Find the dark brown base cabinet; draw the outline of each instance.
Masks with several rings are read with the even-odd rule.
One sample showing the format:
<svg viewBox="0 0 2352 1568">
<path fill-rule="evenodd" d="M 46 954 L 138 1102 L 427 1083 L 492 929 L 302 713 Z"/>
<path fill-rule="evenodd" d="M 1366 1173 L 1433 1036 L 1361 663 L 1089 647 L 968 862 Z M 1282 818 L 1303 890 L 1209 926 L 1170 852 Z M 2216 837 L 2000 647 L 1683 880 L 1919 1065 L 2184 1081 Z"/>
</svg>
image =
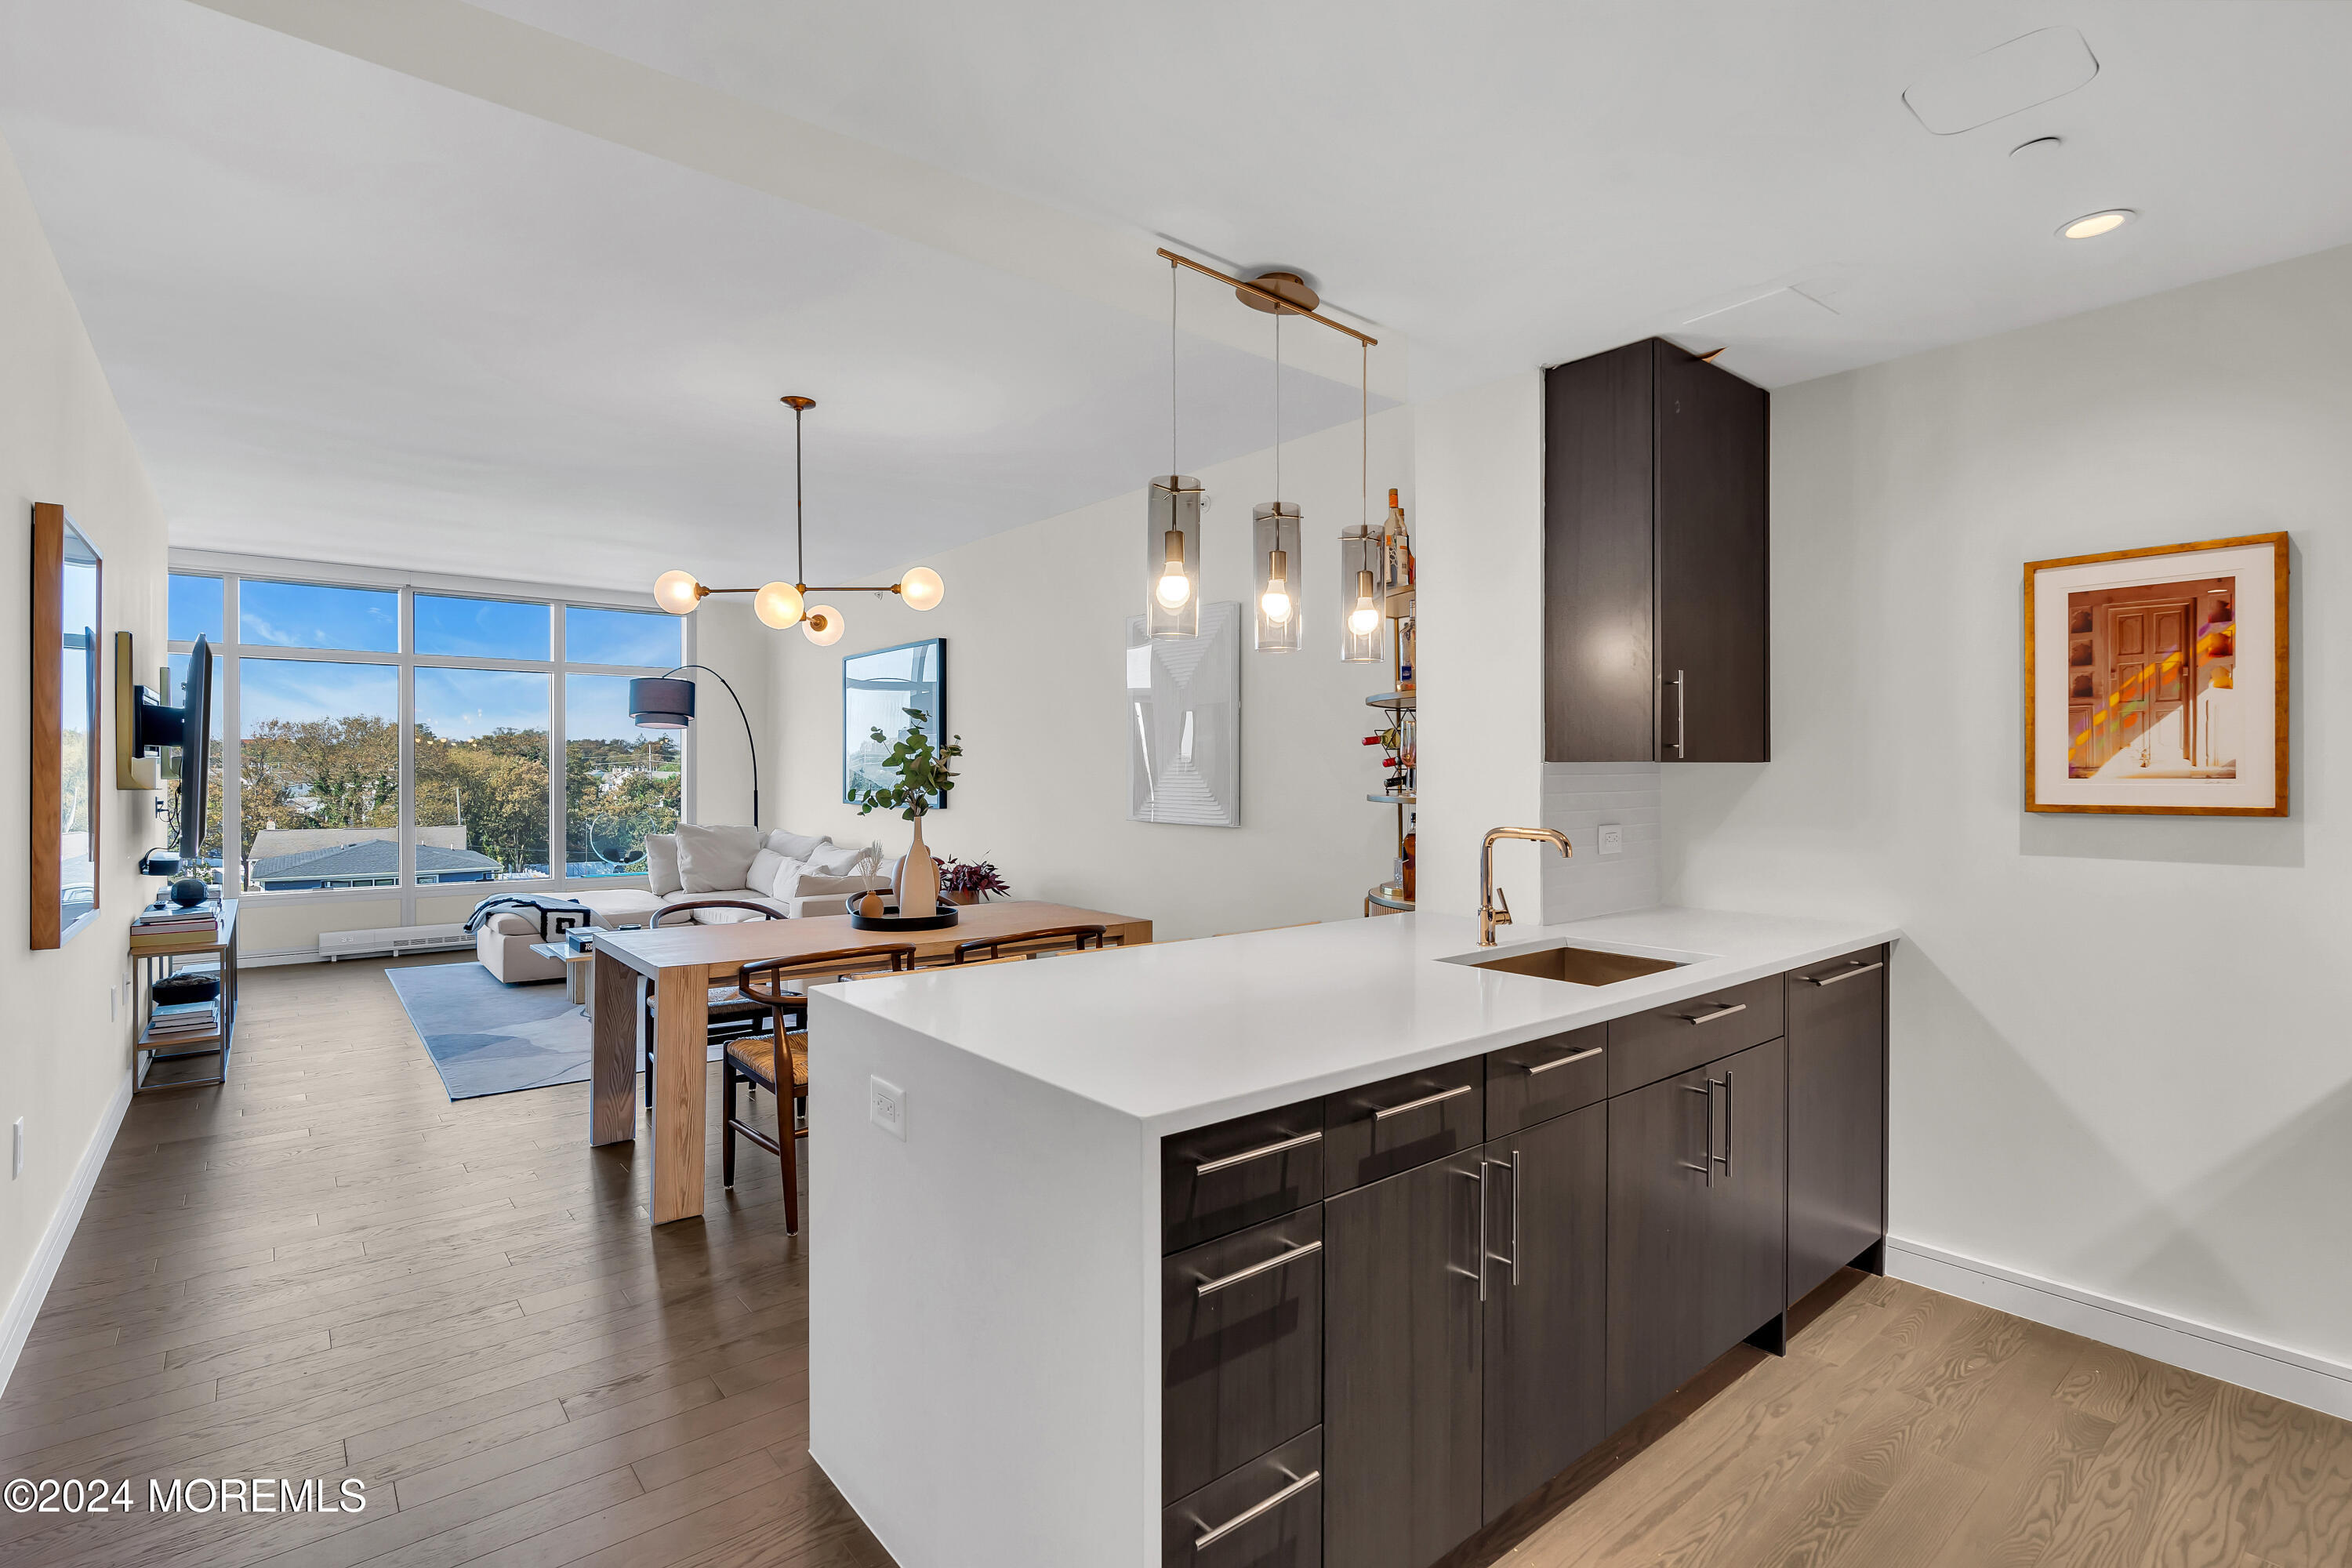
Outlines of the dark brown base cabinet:
<svg viewBox="0 0 2352 1568">
<path fill-rule="evenodd" d="M 1790 1184 L 1788 1301 L 1800 1300 L 1883 1239 L 1885 1228 L 1885 949 L 1878 948 L 1789 974 L 1787 997 L 1790 1082 L 1789 1111 Z"/>
<path fill-rule="evenodd" d="M 1612 1100 L 1609 1110 L 1608 1413 L 1611 1429 L 1629 1421 L 1784 1310 L 1787 1046 L 1776 1039 Z"/>
<path fill-rule="evenodd" d="M 1886 949 L 1874 948 L 1642 1014 L 1164 1140 L 1163 1564 L 1178 1568 L 1424 1568 L 1517 1504 L 1743 1338 L 1770 1344 L 1790 1302 L 1884 1241 Z M 1299 1198 L 1286 1215 L 1265 1214 L 1281 1194 Z"/>
</svg>

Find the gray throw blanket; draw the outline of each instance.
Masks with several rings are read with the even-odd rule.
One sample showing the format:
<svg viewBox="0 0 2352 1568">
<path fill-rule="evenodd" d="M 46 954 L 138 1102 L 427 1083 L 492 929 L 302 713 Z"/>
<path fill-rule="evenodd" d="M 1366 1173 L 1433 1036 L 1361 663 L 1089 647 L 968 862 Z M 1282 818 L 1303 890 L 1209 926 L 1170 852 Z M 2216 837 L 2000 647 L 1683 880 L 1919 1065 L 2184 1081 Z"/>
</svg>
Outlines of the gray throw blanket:
<svg viewBox="0 0 2352 1568">
<path fill-rule="evenodd" d="M 575 901 L 548 895 L 528 894 L 501 894 L 481 900 L 463 926 L 467 934 L 477 933 L 493 915 L 511 910 L 534 915 L 538 921 L 541 942 L 550 942 L 571 927 L 592 923 L 593 910 Z M 550 931 L 550 916 L 565 917 L 556 919 Z"/>
</svg>

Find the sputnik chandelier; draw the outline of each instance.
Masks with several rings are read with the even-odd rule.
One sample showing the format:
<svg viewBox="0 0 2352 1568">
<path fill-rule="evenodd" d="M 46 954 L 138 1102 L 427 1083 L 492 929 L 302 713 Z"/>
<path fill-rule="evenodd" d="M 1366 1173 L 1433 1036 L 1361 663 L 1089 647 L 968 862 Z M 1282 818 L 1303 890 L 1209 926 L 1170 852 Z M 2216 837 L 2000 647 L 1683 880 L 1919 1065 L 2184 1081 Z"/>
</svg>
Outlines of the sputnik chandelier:
<svg viewBox="0 0 2352 1568">
<path fill-rule="evenodd" d="M 846 629 L 841 612 L 829 604 L 807 605 L 810 594 L 887 593 L 897 595 L 912 609 L 927 612 L 940 605 L 945 593 L 939 573 L 926 566 L 915 566 L 899 581 L 885 586 L 809 586 L 804 580 L 804 499 L 802 452 L 802 416 L 816 405 L 814 398 L 794 395 L 781 398 L 794 413 L 796 571 L 793 582 L 772 581 L 756 588 L 717 588 L 701 584 L 683 569 L 666 572 L 656 580 L 653 592 L 658 606 L 676 616 L 688 615 L 709 595 L 752 594 L 754 612 L 763 624 L 782 631 L 799 624 L 811 642 L 821 647 L 838 643 Z"/>
</svg>

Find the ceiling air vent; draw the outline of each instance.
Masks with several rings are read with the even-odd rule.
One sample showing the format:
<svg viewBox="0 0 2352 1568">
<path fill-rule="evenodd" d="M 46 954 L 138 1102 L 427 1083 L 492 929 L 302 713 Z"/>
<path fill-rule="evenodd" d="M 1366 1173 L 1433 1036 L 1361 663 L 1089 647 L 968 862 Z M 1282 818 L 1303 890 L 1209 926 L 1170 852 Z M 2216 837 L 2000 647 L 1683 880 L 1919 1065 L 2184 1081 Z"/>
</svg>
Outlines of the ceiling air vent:
<svg viewBox="0 0 2352 1568">
<path fill-rule="evenodd" d="M 2030 33 L 1924 77 L 1902 93 L 1904 103 L 1926 129 L 1938 136 L 1959 133 L 2071 93 L 2093 80 L 2101 68 L 2079 30 L 2062 25 Z"/>
</svg>

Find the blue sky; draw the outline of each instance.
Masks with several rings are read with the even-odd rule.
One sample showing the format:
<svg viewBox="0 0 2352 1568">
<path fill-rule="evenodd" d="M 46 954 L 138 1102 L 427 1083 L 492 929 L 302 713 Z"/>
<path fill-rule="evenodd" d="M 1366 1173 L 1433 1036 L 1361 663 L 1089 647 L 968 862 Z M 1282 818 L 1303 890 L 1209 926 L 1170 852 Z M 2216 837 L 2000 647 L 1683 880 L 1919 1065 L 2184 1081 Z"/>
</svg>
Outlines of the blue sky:
<svg viewBox="0 0 2352 1568">
<path fill-rule="evenodd" d="M 239 641 L 252 645 L 388 653 L 398 650 L 398 598 L 394 592 L 244 579 L 240 587 Z M 546 660 L 552 651 L 549 605 L 417 593 L 414 599 L 415 650 L 429 656 Z M 567 606 L 564 627 L 568 661 L 669 669 L 682 658 L 681 623 L 667 614 Z M 168 635 L 173 642 L 186 643 L 202 634 L 218 642 L 224 635 L 224 591 L 221 578 L 175 574 L 170 578 Z"/>
</svg>

